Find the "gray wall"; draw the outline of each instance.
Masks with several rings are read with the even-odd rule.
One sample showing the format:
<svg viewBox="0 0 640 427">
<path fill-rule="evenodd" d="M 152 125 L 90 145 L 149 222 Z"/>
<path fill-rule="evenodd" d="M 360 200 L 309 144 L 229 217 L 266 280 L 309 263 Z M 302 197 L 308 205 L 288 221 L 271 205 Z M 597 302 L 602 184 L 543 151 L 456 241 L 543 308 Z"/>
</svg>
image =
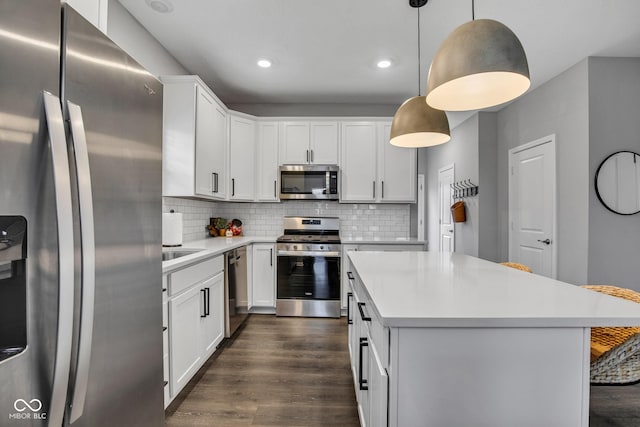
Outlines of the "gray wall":
<svg viewBox="0 0 640 427">
<path fill-rule="evenodd" d="M 108 20 L 107 33 L 109 37 L 144 67 L 150 72 L 156 76 L 165 75 L 177 75 L 190 74 L 188 70 L 186 69 L 136 20 L 129 13 L 117 0 L 109 0 L 108 9 Z"/>
<path fill-rule="evenodd" d="M 469 179 L 475 183 L 479 183 L 478 152 L 478 114 L 475 114 L 451 131 L 451 140 L 447 143 L 432 147 L 419 149 L 419 173 L 424 173 L 427 187 L 426 215 L 428 250 L 439 250 L 439 237 L 438 213 L 439 207 L 438 182 L 438 170 L 447 165 L 455 164 L 455 181 Z M 478 257 L 478 196 L 465 199 L 467 222 L 455 224 L 455 251 Z"/>
<path fill-rule="evenodd" d="M 640 58 L 589 58 L 589 125 L 590 129 L 589 142 L 590 157 L 589 162 L 589 247 L 588 258 L 588 282 L 592 284 L 610 284 L 631 288 L 640 292 L 640 214 L 629 216 L 617 215 L 607 210 L 597 199 L 593 181 L 598 166 L 608 155 L 621 150 L 640 152 Z"/>
<path fill-rule="evenodd" d="M 455 224 L 455 251 L 494 261 L 499 261 L 497 202 L 496 190 L 497 186 L 497 153 L 496 122 L 497 118 L 496 113 L 480 112 L 473 115 L 451 130 L 451 141 L 442 145 L 418 149 L 418 173 L 424 174 L 427 188 L 425 213 L 427 228 L 427 238 L 430 250 L 439 250 L 439 232 L 438 215 L 439 205 L 438 182 L 438 169 L 451 164 L 455 165 L 455 181 L 470 180 L 480 188 L 477 196 L 465 198 L 466 222 Z"/>
<path fill-rule="evenodd" d="M 576 284 L 587 284 L 588 248 L 588 220 L 589 192 L 591 181 L 589 166 L 588 68 L 586 59 L 558 76 L 512 103 L 497 113 L 497 184 L 497 193 L 500 248 L 500 258 L 507 260 L 508 253 L 508 150 L 552 134 L 556 134 L 557 222 L 558 279 Z"/>
<path fill-rule="evenodd" d="M 479 115 L 479 148 L 478 152 L 479 174 L 478 184 L 479 188 L 478 200 L 479 204 L 479 215 L 480 226 L 478 232 L 478 257 L 497 262 L 502 261 L 498 235 L 497 181 L 498 177 L 497 168 L 497 134 L 496 129 L 497 117 L 495 113 L 481 113 Z"/>
</svg>

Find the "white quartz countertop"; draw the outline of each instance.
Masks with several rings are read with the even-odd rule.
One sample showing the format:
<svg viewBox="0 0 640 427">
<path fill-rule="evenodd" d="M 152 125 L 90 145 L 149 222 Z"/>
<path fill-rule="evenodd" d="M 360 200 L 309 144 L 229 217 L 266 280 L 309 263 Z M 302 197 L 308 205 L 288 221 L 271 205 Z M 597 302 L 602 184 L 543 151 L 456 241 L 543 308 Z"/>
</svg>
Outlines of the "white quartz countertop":
<svg viewBox="0 0 640 427">
<path fill-rule="evenodd" d="M 394 327 L 584 327 L 607 326 L 640 326 L 640 304 L 581 288 L 577 286 L 507 267 L 467 255 L 435 252 L 350 252 L 348 254 L 356 273 L 360 278 L 383 325 Z"/>
<path fill-rule="evenodd" d="M 427 242 L 424 240 L 419 240 L 415 237 L 413 238 L 399 237 L 394 239 L 390 238 L 369 238 L 367 239 L 359 237 L 345 237 L 341 236 L 341 243 L 344 244 L 395 244 L 399 245 L 404 244 L 423 245 Z"/>
<path fill-rule="evenodd" d="M 220 255 L 230 250 L 243 246 L 255 243 L 275 243 L 277 237 L 236 236 L 238 237 L 213 237 L 184 243 L 179 247 L 167 247 L 163 248 L 163 252 L 174 250 L 178 251 L 197 250 L 197 252 L 174 259 L 162 262 L 162 269 L 164 274 L 176 269 L 213 256 Z"/>
</svg>

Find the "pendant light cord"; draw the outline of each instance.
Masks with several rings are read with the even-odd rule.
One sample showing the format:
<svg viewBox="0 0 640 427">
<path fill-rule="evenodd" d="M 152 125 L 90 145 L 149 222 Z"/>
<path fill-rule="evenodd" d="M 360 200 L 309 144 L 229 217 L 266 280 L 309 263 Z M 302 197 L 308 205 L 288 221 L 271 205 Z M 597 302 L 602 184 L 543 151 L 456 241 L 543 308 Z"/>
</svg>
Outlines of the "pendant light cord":
<svg viewBox="0 0 640 427">
<path fill-rule="evenodd" d="M 418 96 L 420 96 L 421 88 L 421 81 L 420 83 L 421 78 L 420 74 L 421 68 L 421 50 L 420 29 L 420 9 L 418 6 L 417 11 L 418 11 L 417 16 L 418 41 L 417 48 L 418 46 Z"/>
</svg>

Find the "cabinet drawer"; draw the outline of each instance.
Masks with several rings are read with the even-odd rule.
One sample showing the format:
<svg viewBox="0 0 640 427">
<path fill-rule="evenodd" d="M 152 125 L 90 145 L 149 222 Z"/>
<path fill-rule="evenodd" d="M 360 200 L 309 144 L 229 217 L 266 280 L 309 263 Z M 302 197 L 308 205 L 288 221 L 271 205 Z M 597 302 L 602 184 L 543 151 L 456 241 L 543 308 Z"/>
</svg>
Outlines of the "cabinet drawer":
<svg viewBox="0 0 640 427">
<path fill-rule="evenodd" d="M 172 296 L 177 294 L 186 289 L 215 275 L 224 269 L 224 256 L 219 256 L 189 266 L 181 270 L 179 270 L 170 274 L 169 287 L 169 295 Z"/>
<path fill-rule="evenodd" d="M 353 272 L 355 280 L 350 281 L 354 287 L 353 291 L 358 301 L 355 305 L 354 310 L 354 316 L 358 316 L 362 321 L 363 328 L 362 335 L 368 335 L 374 346 L 378 349 L 378 353 L 384 367 L 388 367 L 389 328 L 383 326 L 378 314 L 370 300 L 369 296 L 356 272 Z M 363 313 L 366 318 L 371 320 L 363 320 Z"/>
</svg>

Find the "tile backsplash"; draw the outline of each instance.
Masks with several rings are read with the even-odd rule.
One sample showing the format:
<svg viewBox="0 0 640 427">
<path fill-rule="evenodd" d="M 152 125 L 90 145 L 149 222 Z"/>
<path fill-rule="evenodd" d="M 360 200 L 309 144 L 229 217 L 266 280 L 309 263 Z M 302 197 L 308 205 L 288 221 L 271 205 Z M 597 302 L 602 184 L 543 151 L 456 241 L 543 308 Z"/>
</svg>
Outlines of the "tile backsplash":
<svg viewBox="0 0 640 427">
<path fill-rule="evenodd" d="M 282 234 L 282 217 L 287 216 L 335 216 L 340 218 L 342 238 L 354 238 L 369 239 L 378 238 L 385 239 L 406 238 L 410 237 L 410 204 L 360 204 L 313 201 L 285 201 L 278 203 L 257 203 L 215 202 L 167 197 L 163 197 L 163 212 L 168 212 L 172 209 L 183 214 L 183 242 L 201 239 L 208 236 L 208 232 L 205 228 L 209 223 L 209 217 L 224 217 L 230 220 L 236 218 L 242 221 L 244 234 L 254 236 L 271 236 L 276 237 Z"/>
</svg>

